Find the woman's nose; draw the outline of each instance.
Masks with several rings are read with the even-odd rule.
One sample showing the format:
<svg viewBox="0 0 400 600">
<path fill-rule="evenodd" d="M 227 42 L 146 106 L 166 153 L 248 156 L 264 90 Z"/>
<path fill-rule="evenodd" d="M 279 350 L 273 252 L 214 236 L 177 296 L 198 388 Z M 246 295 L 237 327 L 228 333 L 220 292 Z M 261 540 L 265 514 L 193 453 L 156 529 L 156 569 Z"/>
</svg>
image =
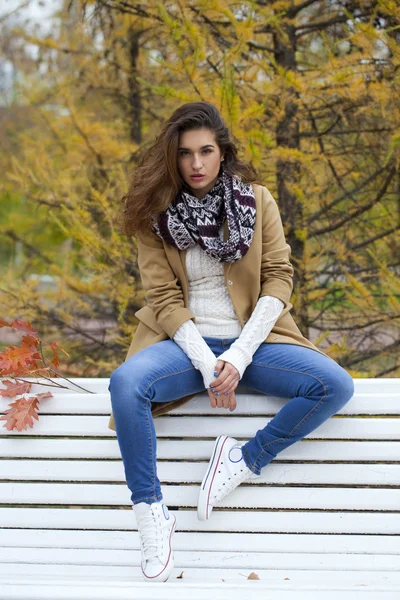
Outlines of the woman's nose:
<svg viewBox="0 0 400 600">
<path fill-rule="evenodd" d="M 200 158 L 198 158 L 194 157 L 193 164 L 193 168 L 198 168 L 202 166 L 202 164 Z"/>
</svg>

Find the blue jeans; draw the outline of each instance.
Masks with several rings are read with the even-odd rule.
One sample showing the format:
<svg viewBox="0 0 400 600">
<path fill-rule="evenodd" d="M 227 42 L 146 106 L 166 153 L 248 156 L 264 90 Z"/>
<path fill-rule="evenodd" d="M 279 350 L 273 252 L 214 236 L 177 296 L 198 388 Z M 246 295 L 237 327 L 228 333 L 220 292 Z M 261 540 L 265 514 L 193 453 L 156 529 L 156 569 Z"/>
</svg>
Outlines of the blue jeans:
<svg viewBox="0 0 400 600">
<path fill-rule="evenodd" d="M 247 367 L 239 384 L 263 394 L 281 397 L 289 399 L 269 423 L 242 446 L 244 459 L 248 467 L 257 474 L 283 450 L 308 434 L 341 409 L 353 397 L 354 387 L 352 376 L 333 360 L 312 349 L 292 344 L 262 343 L 253 355 L 252 363 Z M 117 437 L 124 467 L 127 486 L 131 492 L 131 500 L 134 505 L 143 501 L 149 504 L 163 499 L 156 464 L 156 436 L 150 403 L 172 401 L 187 395 L 205 392 L 204 382 L 200 371 L 194 367 L 184 351 L 172 340 L 168 339 L 149 346 L 130 357 L 111 374 L 109 387 Z M 218 358 L 237 338 L 224 339 L 203 337 L 207 344 Z"/>
</svg>

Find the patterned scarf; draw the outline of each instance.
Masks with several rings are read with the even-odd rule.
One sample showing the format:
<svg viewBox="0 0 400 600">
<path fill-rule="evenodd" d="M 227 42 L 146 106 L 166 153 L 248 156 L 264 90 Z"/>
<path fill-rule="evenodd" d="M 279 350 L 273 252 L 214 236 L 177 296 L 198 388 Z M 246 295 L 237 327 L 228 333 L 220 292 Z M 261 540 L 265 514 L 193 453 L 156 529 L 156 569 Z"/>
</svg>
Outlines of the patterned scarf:
<svg viewBox="0 0 400 600">
<path fill-rule="evenodd" d="M 221 262 L 232 263 L 240 259 L 247 253 L 252 241 L 255 227 L 256 207 L 253 186 L 249 183 L 243 183 L 239 177 L 229 175 L 223 170 L 218 177 L 214 186 L 201 200 L 193 196 L 186 185 L 178 192 L 175 199 L 151 226 L 152 230 L 169 244 L 181 249 L 186 249 L 198 243 L 205 252 Z M 225 242 L 219 237 L 219 230 L 226 217 L 228 222 L 229 239 Z"/>
</svg>

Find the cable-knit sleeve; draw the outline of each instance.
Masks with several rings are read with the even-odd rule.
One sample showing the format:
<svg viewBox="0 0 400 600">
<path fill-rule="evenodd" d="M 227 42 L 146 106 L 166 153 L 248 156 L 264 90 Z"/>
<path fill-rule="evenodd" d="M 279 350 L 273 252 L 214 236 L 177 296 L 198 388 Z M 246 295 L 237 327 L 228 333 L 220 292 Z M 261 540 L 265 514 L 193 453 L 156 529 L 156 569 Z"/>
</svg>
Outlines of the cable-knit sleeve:
<svg viewBox="0 0 400 600">
<path fill-rule="evenodd" d="M 205 389 L 209 388 L 211 382 L 217 378 L 214 375 L 217 359 L 215 355 L 209 347 L 200 333 L 196 325 L 192 320 L 188 320 L 180 326 L 173 337 L 173 339 L 185 353 L 191 361 L 194 367 L 202 372 Z"/>
<path fill-rule="evenodd" d="M 259 298 L 250 318 L 243 328 L 238 338 L 230 347 L 230 348 L 218 356 L 218 360 L 222 360 L 230 363 L 238 369 L 241 379 L 246 368 L 252 361 L 253 355 L 261 344 L 267 337 L 275 324 L 284 307 L 284 303 L 279 299 L 272 296 L 263 296 Z"/>
</svg>

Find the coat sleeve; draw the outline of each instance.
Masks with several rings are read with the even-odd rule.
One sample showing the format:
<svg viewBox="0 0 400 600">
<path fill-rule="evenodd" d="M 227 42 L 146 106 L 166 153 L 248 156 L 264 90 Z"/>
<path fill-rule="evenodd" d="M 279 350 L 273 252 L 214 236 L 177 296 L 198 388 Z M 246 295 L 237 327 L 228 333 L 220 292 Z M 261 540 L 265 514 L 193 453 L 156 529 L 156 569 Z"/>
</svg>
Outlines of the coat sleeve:
<svg viewBox="0 0 400 600">
<path fill-rule="evenodd" d="M 167 258 L 162 241 L 152 230 L 136 234 L 138 253 L 138 265 L 147 304 L 152 310 L 156 321 L 172 340 L 175 333 L 182 323 L 195 317 L 191 311 L 185 307 L 182 289 L 178 279 L 171 267 Z"/>
<path fill-rule="evenodd" d="M 289 305 L 293 287 L 293 278 L 294 270 L 290 261 L 291 251 L 290 245 L 286 242 L 281 218 L 278 206 L 274 198 L 267 188 L 264 185 L 263 196 L 264 206 L 262 220 L 262 246 L 261 269 L 261 289 L 260 296 L 273 296 L 281 300 L 284 304 L 284 309 Z"/>
</svg>

